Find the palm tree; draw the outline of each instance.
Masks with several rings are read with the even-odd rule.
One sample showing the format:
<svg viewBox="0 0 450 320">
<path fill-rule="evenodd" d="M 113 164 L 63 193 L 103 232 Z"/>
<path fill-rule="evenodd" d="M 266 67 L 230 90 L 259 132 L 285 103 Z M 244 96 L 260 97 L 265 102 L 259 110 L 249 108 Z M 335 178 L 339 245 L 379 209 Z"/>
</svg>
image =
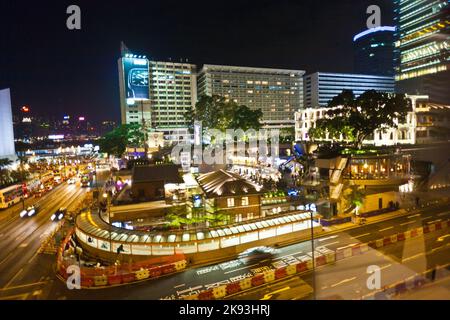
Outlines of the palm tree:
<svg viewBox="0 0 450 320">
<path fill-rule="evenodd" d="M 358 185 L 351 185 L 350 187 L 351 191 L 345 197 L 346 201 L 350 204 L 352 208 L 355 208 L 355 214 L 358 215 L 358 210 L 363 204 L 365 196 L 365 193 L 360 189 Z"/>
</svg>

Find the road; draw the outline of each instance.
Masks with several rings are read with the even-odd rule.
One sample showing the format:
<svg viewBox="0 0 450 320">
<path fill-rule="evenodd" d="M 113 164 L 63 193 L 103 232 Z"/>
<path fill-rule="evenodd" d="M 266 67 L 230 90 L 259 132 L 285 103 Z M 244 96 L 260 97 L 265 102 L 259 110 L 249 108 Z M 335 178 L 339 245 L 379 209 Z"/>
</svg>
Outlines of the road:
<svg viewBox="0 0 450 320">
<path fill-rule="evenodd" d="M 295 261 L 299 261 L 311 252 L 311 241 L 307 241 L 277 249 L 273 253 L 260 254 L 251 254 L 222 263 L 204 267 L 194 267 L 180 273 L 157 279 L 130 285 L 124 291 L 122 286 L 104 289 L 86 290 L 68 290 L 62 282 L 54 282 L 52 287 L 48 289 L 48 295 L 44 296 L 51 299 L 178 299 L 184 295 L 187 295 L 219 285 L 224 284 L 250 276 L 265 269 L 283 266 Z M 368 225 L 322 237 L 315 240 L 315 247 L 323 247 L 332 250 L 358 243 L 365 242 L 421 226 L 439 220 L 450 218 L 450 205 L 447 204 L 432 208 L 426 208 L 401 217 Z M 379 254 L 384 257 L 382 251 L 372 250 L 374 251 L 366 256 Z M 358 257 L 348 259 L 358 261 Z M 356 262 L 367 266 L 366 262 Z M 348 272 L 344 268 L 343 273 Z M 418 246 L 419 250 L 424 249 Z M 304 279 L 308 283 L 308 278 Z"/>
<path fill-rule="evenodd" d="M 315 273 L 316 293 L 316 299 L 324 299 L 343 300 L 358 299 L 372 292 L 366 285 L 369 275 L 367 267 L 373 265 L 379 266 L 381 270 L 381 287 L 395 283 L 414 275 L 448 263 L 450 255 L 450 240 L 448 228 L 435 232 L 426 234 L 422 237 L 413 238 L 377 249 L 371 249 L 362 255 L 338 261 L 334 264 L 317 268 Z M 277 299 L 281 291 L 285 300 L 292 300 L 306 298 L 312 299 L 314 295 L 307 293 L 313 291 L 313 272 L 300 276 L 296 276 L 284 281 L 263 287 L 230 297 L 230 299 L 261 300 L 270 297 L 270 299 Z M 302 291 L 294 290 L 298 286 L 304 287 Z"/>
</svg>

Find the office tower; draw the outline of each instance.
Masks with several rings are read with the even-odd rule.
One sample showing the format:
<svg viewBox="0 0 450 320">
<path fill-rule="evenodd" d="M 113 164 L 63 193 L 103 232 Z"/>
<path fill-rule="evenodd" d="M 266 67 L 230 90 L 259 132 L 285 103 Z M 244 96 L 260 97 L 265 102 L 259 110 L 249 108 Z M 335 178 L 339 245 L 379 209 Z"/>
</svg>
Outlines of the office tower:
<svg viewBox="0 0 450 320">
<path fill-rule="evenodd" d="M 450 92 L 449 88 L 450 74 L 450 2 L 446 0 L 394 0 L 394 21 L 397 28 L 395 34 L 395 52 L 394 61 L 395 69 L 396 91 L 404 93 L 429 95 L 431 101 L 446 104 L 450 104 Z"/>
<path fill-rule="evenodd" d="M 305 108 L 314 108 L 326 106 L 331 100 L 345 89 L 352 90 L 356 97 L 368 90 L 377 90 L 375 91 L 394 93 L 394 77 L 357 74 L 329 73 L 317 72 L 306 76 L 305 77 L 304 82 L 305 104 Z"/>
<path fill-rule="evenodd" d="M 10 90 L 8 89 L 0 90 L 0 158 L 8 158 L 14 160 L 16 159 L 14 140 L 13 121 L 11 105 Z"/>
<path fill-rule="evenodd" d="M 269 128 L 293 127 L 294 121 L 294 112 L 303 107 L 303 81 L 302 77 L 305 72 L 300 70 L 294 70 L 263 68 L 228 66 L 218 65 L 204 65 L 199 73 L 198 80 L 198 89 L 199 95 L 220 95 L 241 105 L 245 105 L 253 110 L 261 109 L 263 113 L 263 126 Z"/>
<path fill-rule="evenodd" d="M 354 44 L 354 71 L 358 74 L 365 74 L 387 76 L 394 76 L 393 59 L 393 48 L 395 27 L 385 26 L 380 26 L 382 27 L 373 28 L 366 30 L 354 36 L 353 40 Z"/>
</svg>

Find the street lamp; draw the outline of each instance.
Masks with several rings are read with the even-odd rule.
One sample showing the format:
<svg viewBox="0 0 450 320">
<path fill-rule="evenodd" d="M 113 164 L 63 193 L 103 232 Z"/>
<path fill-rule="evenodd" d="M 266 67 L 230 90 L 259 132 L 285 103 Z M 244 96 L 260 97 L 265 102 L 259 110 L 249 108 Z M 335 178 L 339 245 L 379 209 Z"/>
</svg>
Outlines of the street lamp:
<svg viewBox="0 0 450 320">
<path fill-rule="evenodd" d="M 315 273 L 315 253 L 314 238 L 313 219 L 313 210 L 310 210 L 310 219 L 311 233 L 311 237 L 312 257 L 312 265 L 313 273 L 312 277 L 313 291 L 313 299 L 316 300 L 316 292 Z"/>
</svg>

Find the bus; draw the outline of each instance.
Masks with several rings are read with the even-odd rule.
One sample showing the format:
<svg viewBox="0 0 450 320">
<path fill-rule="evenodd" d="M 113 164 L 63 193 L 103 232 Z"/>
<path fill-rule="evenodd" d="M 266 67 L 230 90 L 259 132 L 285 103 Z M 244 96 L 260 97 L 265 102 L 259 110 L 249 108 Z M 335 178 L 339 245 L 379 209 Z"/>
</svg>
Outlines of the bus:
<svg viewBox="0 0 450 320">
<path fill-rule="evenodd" d="M 3 209 L 8 208 L 20 202 L 23 194 L 23 190 L 22 185 L 14 185 L 0 190 L 0 209 Z"/>
</svg>

